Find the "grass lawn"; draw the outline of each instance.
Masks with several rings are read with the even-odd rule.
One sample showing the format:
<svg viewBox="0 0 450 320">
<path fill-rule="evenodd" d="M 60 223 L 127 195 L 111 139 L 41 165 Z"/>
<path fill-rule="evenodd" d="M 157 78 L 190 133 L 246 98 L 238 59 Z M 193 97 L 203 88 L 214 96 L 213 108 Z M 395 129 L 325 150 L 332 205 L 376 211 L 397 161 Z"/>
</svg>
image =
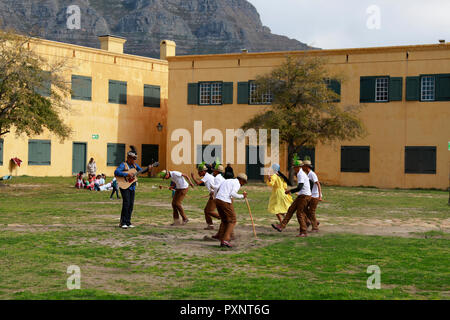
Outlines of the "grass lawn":
<svg viewBox="0 0 450 320">
<path fill-rule="evenodd" d="M 250 219 L 244 202 L 235 202 L 238 219 L 235 248 L 229 250 L 220 248 L 217 242 L 204 240 L 204 236 L 214 234 L 203 229 L 205 225 L 203 213 L 207 192 L 202 186 L 190 191 L 184 203 L 190 222 L 184 227 L 171 227 L 171 192 L 158 189 L 158 184 L 168 184 L 158 179 L 141 179 L 137 190 L 133 223 L 136 229 L 122 230 L 118 228 L 121 200 L 109 201 L 109 192 L 92 192 L 73 188 L 74 178 L 42 178 L 20 177 L 7 182 L 0 190 L 0 299 L 281 299 L 285 300 L 310 299 L 450 299 L 450 208 L 447 204 L 448 193 L 441 191 L 419 190 L 385 190 L 369 188 L 324 187 L 325 200 L 318 208 L 321 232 L 304 239 L 296 238 L 298 224 L 294 218 L 284 233 L 278 233 L 269 226 L 277 219 L 266 210 L 271 189 L 262 184 L 250 184 L 242 189 L 247 191 L 257 227 L 258 239 L 254 239 Z M 369 275 L 365 272 L 370 265 L 378 265 L 381 270 L 381 290 L 368 290 L 366 284 Z M 67 269 L 71 264 L 81 268 L 81 290 L 68 290 L 66 284 L 68 276 Z"/>
</svg>

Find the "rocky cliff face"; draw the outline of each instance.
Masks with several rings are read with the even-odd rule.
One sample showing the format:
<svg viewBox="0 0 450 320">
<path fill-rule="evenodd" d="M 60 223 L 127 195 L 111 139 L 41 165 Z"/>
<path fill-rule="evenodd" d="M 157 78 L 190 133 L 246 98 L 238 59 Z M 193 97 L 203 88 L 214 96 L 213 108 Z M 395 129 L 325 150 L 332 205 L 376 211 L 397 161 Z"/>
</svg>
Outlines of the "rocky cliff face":
<svg viewBox="0 0 450 320">
<path fill-rule="evenodd" d="M 125 52 L 138 55 L 159 58 L 159 44 L 162 39 L 174 40 L 177 44 L 177 55 L 190 54 L 223 53 L 239 52 L 244 47 L 251 52 L 311 49 L 307 45 L 286 37 L 272 34 L 269 28 L 262 25 L 259 15 L 255 8 L 247 0 L 1 0 L 0 5 L 0 17 L 3 27 L 11 27 L 23 32 L 32 32 L 38 37 L 92 47 L 99 48 L 98 35 L 113 34 L 127 38 Z M 73 17 L 74 12 L 67 14 L 67 8 L 73 4 L 80 8 L 80 29 L 69 29 L 67 23 L 68 17 Z"/>
</svg>

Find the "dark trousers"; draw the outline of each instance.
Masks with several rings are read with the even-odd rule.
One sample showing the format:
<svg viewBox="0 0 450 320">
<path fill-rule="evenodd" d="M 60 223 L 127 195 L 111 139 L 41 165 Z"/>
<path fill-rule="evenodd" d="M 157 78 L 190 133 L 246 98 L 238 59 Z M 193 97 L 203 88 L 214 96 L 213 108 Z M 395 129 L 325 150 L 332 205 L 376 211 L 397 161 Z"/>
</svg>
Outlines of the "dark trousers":
<svg viewBox="0 0 450 320">
<path fill-rule="evenodd" d="M 123 201 L 122 210 L 121 214 L 120 225 L 131 225 L 131 217 L 134 205 L 135 195 L 135 190 L 125 189 L 120 189 Z"/>
<path fill-rule="evenodd" d="M 117 198 L 118 200 L 119 198 L 119 191 L 117 187 L 113 187 L 113 190 L 110 196 L 110 198 L 114 198 L 113 197 L 116 192 Z"/>
</svg>

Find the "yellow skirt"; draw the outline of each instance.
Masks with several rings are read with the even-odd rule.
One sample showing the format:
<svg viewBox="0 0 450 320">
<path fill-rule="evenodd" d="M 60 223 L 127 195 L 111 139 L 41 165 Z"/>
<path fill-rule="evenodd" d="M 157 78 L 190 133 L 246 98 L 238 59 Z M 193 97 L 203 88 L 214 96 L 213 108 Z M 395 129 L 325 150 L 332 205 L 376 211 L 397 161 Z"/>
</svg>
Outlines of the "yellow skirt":
<svg viewBox="0 0 450 320">
<path fill-rule="evenodd" d="M 282 214 L 286 213 L 293 202 L 293 200 L 290 194 L 288 195 L 285 194 L 285 190 L 281 189 L 282 188 L 278 188 L 273 190 L 269 201 L 268 211 L 273 214 Z"/>
</svg>

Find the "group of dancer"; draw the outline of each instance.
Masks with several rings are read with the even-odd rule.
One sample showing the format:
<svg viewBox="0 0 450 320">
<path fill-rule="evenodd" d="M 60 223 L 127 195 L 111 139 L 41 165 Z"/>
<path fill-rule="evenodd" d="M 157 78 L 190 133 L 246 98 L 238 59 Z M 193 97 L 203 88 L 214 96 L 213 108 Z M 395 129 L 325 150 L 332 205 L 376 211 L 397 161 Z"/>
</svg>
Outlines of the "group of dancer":
<svg viewBox="0 0 450 320">
<path fill-rule="evenodd" d="M 222 165 L 217 163 L 213 169 L 212 174 L 208 173 L 209 169 L 204 163 L 197 166 L 199 180 L 191 172 L 191 177 L 178 171 L 163 170 L 157 175 L 164 180 L 171 179 L 172 184 L 169 188 L 175 191 L 172 198 L 173 218 L 172 226 L 186 225 L 189 221 L 182 204 L 188 192 L 190 186 L 194 189 L 194 185 L 206 187 L 209 193 L 207 202 L 204 209 L 205 220 L 207 225 L 204 230 L 214 230 L 213 218 L 221 221 L 217 233 L 210 238 L 220 241 L 220 247 L 232 248 L 231 240 L 234 240 L 234 230 L 237 220 L 233 204 L 234 199 L 242 199 L 247 198 L 247 192 L 238 193 L 241 187 L 247 184 L 249 178 L 243 173 L 238 174 L 236 178 L 225 179 L 223 175 L 225 171 Z M 273 188 L 268 207 L 269 212 L 276 214 L 280 222 L 271 226 L 281 233 L 286 227 L 295 212 L 300 226 L 299 237 L 306 237 L 308 227 L 312 224 L 312 232 L 318 232 L 319 223 L 316 218 L 315 212 L 317 205 L 322 199 L 321 186 L 309 160 L 302 161 L 294 159 L 293 167 L 297 175 L 298 185 L 295 189 L 288 190 L 289 180 L 280 170 L 280 166 L 276 164 L 272 166 L 274 174 L 270 176 L 267 183 Z M 127 189 L 119 188 L 123 199 L 123 203 L 119 227 L 126 229 L 135 227 L 131 224 L 131 217 L 134 205 L 134 199 L 136 183 L 134 183 Z M 135 173 L 127 172 L 133 168 L 140 172 L 142 170 L 136 163 L 137 153 L 134 147 L 127 155 L 127 161 L 121 164 L 115 171 L 115 176 L 133 178 Z M 297 199 L 292 200 L 291 193 L 298 193 Z"/>
</svg>

